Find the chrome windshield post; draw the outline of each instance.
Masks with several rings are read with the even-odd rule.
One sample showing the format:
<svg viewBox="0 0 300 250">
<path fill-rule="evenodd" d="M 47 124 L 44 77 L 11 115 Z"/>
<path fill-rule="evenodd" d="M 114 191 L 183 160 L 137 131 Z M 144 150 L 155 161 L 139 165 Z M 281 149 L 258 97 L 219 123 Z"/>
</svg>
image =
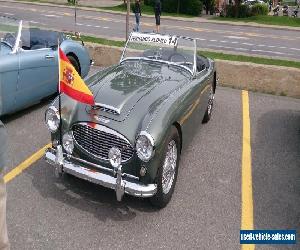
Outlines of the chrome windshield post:
<svg viewBox="0 0 300 250">
<path fill-rule="evenodd" d="M 132 32 L 127 40 L 123 50 L 122 53 L 120 60 L 119 64 L 120 63 L 124 60 L 123 59 L 127 48 L 128 43 L 131 39 L 132 35 L 133 32 Z"/>
<path fill-rule="evenodd" d="M 22 19 L 19 23 L 18 32 L 16 39 L 15 44 L 13 48 L 12 53 L 14 54 L 18 51 L 19 45 L 19 44 L 21 40 L 22 26 L 23 26 Z"/>
<path fill-rule="evenodd" d="M 193 74 L 195 77 L 197 70 L 197 41 L 195 38 L 194 43 L 194 61 L 193 70 Z"/>
</svg>

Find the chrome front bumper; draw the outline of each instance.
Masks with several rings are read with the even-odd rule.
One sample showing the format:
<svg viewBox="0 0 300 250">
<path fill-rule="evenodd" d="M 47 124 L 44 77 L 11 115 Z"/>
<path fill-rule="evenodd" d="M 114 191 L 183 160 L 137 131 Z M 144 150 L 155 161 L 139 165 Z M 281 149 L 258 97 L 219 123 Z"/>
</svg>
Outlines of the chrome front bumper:
<svg viewBox="0 0 300 250">
<path fill-rule="evenodd" d="M 55 166 L 56 173 L 62 173 L 64 172 L 73 175 L 77 177 L 108 188 L 113 189 L 116 191 L 117 200 L 120 202 L 125 192 L 126 193 L 133 196 L 146 198 L 155 195 L 157 191 L 157 184 L 151 184 L 145 185 L 136 181 L 137 177 L 121 172 L 121 168 L 114 170 L 110 169 L 82 160 L 75 158 L 71 156 L 66 156 L 54 149 L 51 148 L 46 151 L 45 158 L 48 163 Z M 92 170 L 87 167 L 90 165 L 101 170 L 106 170 L 102 172 L 93 170 Z M 75 164 L 70 161 L 73 158 L 80 162 L 81 165 Z M 102 173 L 106 171 L 111 171 L 112 175 L 104 173 Z M 132 181 L 128 180 L 132 178 Z"/>
</svg>

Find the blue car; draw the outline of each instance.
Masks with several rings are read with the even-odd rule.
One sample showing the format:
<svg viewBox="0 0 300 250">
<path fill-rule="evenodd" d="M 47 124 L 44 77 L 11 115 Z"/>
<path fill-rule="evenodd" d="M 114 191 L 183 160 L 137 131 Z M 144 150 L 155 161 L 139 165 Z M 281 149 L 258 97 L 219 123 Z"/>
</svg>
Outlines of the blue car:
<svg viewBox="0 0 300 250">
<path fill-rule="evenodd" d="M 0 116 L 18 111 L 39 102 L 43 99 L 56 93 L 58 82 L 58 44 L 67 56 L 72 64 L 83 78 L 87 75 L 90 69 L 91 61 L 88 51 L 84 44 L 72 40 L 63 33 L 30 27 L 26 22 L 8 20 L 0 17 L 0 36 L 1 40 L 0 49 Z"/>
</svg>

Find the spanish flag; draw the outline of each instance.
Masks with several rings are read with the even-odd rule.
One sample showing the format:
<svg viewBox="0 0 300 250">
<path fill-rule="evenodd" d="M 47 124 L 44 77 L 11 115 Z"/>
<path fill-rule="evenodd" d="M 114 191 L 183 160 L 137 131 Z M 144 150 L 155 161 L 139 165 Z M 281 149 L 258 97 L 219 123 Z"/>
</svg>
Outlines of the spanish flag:
<svg viewBox="0 0 300 250">
<path fill-rule="evenodd" d="M 92 93 L 87 86 L 67 57 L 61 49 L 60 47 L 59 49 L 59 92 L 62 93 L 62 92 L 79 102 L 87 104 L 94 105 L 95 103 L 94 98 Z"/>
</svg>

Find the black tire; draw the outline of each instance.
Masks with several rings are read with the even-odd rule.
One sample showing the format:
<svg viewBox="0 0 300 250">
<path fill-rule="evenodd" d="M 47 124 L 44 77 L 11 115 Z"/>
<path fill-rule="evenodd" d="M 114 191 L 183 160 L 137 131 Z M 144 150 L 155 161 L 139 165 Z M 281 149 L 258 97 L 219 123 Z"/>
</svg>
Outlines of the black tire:
<svg viewBox="0 0 300 250">
<path fill-rule="evenodd" d="M 213 110 L 214 98 L 214 90 L 213 86 L 211 86 L 209 99 L 208 102 L 207 108 L 205 114 L 203 118 L 202 123 L 207 123 L 211 118 Z"/>
<path fill-rule="evenodd" d="M 170 201 L 174 191 L 177 179 L 179 162 L 180 160 L 180 138 L 178 132 L 178 130 L 173 126 L 172 126 L 169 134 L 166 140 L 166 144 L 164 146 L 164 155 L 157 173 L 156 181 L 157 187 L 157 192 L 154 196 L 150 198 L 150 202 L 156 207 L 160 208 L 164 208 L 169 202 Z M 176 146 L 177 152 L 177 156 L 175 169 L 174 178 L 168 192 L 166 193 L 164 192 L 163 185 L 163 169 L 165 160 L 166 160 L 168 148 L 174 141 Z"/>
<path fill-rule="evenodd" d="M 75 57 L 71 55 L 67 55 L 67 57 L 76 70 L 79 74 L 80 75 L 81 75 L 79 62 L 78 61 Z"/>
</svg>

